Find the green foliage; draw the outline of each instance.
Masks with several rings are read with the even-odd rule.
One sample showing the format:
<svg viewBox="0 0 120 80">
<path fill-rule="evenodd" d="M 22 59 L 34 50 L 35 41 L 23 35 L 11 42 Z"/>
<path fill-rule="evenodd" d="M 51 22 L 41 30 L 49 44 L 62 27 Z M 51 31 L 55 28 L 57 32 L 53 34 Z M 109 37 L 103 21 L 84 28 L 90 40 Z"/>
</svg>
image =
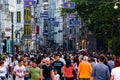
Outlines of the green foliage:
<svg viewBox="0 0 120 80">
<path fill-rule="evenodd" d="M 110 40 L 112 40 L 114 36 L 118 36 L 120 34 L 115 33 L 118 32 L 119 29 L 116 27 L 119 25 L 115 25 L 117 20 L 117 18 L 120 14 L 120 6 L 119 4 L 119 8 L 118 10 L 114 10 L 114 5 L 116 4 L 112 1 L 114 0 L 72 0 L 70 1 L 75 2 L 75 9 L 71 10 L 73 9 L 62 9 L 62 14 L 67 13 L 73 13 L 77 11 L 78 15 L 82 18 L 85 23 L 86 27 L 88 27 L 89 31 L 90 29 L 96 37 L 100 36 L 105 39 L 106 44 L 108 44 L 108 40 L 112 39 Z"/>
<path fill-rule="evenodd" d="M 111 49 L 112 45 L 112 40 L 110 38 L 108 41 L 108 48 Z"/>
<path fill-rule="evenodd" d="M 70 0 L 74 2 L 75 2 L 76 7 L 74 8 L 76 9 L 62 9 L 62 15 L 66 13 L 73 13 L 77 11 L 78 15 L 82 17 L 83 21 L 85 22 L 87 27 L 89 27 L 90 30 L 94 32 L 93 33 L 97 34 L 98 32 L 104 34 L 105 34 L 105 30 L 106 31 L 106 35 L 110 35 L 113 33 L 110 33 L 112 28 L 111 27 L 113 26 L 113 22 L 114 22 L 116 17 L 119 15 L 120 11 L 117 11 L 117 14 L 116 11 L 114 9 L 114 5 L 113 0 Z M 87 21 L 90 20 L 90 22 Z"/>
<path fill-rule="evenodd" d="M 120 56 L 120 38 L 119 37 L 115 37 L 113 40 L 112 44 L 112 48 L 113 52 L 116 56 Z"/>
</svg>

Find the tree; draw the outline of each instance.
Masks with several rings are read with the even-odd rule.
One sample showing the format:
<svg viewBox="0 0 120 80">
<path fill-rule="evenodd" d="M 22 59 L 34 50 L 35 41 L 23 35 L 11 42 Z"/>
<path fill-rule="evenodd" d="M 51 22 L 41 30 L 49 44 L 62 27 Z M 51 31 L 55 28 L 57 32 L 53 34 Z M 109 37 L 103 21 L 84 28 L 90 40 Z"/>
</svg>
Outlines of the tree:
<svg viewBox="0 0 120 80">
<path fill-rule="evenodd" d="M 113 39 L 112 47 L 112 51 L 116 56 L 120 56 L 120 38 L 116 37 Z"/>
<path fill-rule="evenodd" d="M 120 9 L 116 10 L 114 10 L 114 4 L 113 0 L 72 0 L 70 1 L 75 2 L 75 9 L 62 9 L 62 14 L 63 12 L 62 16 L 65 13 L 73 13 L 77 11 L 78 15 L 82 18 L 89 30 L 91 30 L 96 37 L 97 38 L 102 39 L 107 47 L 110 47 L 106 44 L 108 44 L 108 40 L 112 40 L 114 36 L 120 36 L 117 33 L 119 32 L 118 25 L 114 25 L 116 24 L 118 20 L 117 19 L 120 13 Z M 104 45 L 103 46 L 104 48 Z"/>
</svg>

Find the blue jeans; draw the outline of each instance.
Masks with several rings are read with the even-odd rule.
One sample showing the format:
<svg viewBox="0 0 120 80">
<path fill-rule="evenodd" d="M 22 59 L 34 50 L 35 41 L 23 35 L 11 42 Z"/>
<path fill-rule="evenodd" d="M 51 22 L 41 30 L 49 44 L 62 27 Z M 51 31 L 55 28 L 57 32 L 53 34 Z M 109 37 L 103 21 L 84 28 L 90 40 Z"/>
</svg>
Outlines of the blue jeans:
<svg viewBox="0 0 120 80">
<path fill-rule="evenodd" d="M 43 80 L 53 80 L 50 78 L 46 78 Z"/>
<path fill-rule="evenodd" d="M 24 80 L 30 80 L 30 77 L 25 77 Z"/>
<path fill-rule="evenodd" d="M 5 77 L 0 77 L 1 80 L 5 80 Z"/>
</svg>

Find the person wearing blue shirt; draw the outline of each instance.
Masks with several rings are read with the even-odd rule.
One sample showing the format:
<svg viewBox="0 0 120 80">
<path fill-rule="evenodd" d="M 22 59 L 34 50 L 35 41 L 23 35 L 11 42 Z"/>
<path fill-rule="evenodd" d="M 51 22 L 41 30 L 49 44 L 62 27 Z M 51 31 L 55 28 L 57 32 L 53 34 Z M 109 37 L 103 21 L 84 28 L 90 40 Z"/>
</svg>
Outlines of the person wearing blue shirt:
<svg viewBox="0 0 120 80">
<path fill-rule="evenodd" d="M 99 61 L 99 63 L 95 64 L 93 67 L 93 69 L 91 75 L 91 80 L 110 80 L 110 75 L 109 68 L 104 64 L 103 63 L 105 60 L 105 56 L 104 55 L 100 55 L 98 59 Z"/>
</svg>

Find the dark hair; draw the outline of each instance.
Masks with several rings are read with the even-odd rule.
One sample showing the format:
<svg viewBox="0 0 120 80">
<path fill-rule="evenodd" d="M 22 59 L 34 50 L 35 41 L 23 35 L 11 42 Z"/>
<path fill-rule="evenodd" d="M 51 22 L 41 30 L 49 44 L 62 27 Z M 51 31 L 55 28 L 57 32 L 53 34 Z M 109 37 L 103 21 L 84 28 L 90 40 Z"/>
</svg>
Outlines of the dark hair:
<svg viewBox="0 0 120 80">
<path fill-rule="evenodd" d="M 19 58 L 18 63 L 19 63 L 24 60 L 20 59 Z"/>
<path fill-rule="evenodd" d="M 34 61 L 32 62 L 38 64 L 38 62 L 36 61 Z"/>
<path fill-rule="evenodd" d="M 32 61 L 29 61 L 28 64 L 29 66 Z"/>
<path fill-rule="evenodd" d="M 120 66 L 120 59 L 115 59 L 114 62 L 115 63 L 114 67 L 116 67 Z"/>
<path fill-rule="evenodd" d="M 71 65 L 71 60 L 70 59 L 66 59 L 66 67 L 70 67 Z"/>
<path fill-rule="evenodd" d="M 57 69 L 54 69 L 54 73 L 55 71 L 58 72 Z"/>
<path fill-rule="evenodd" d="M 103 55 L 101 55 L 97 58 L 102 62 L 106 61 L 105 60 L 105 56 Z"/>
<path fill-rule="evenodd" d="M 5 63 L 2 61 L 0 61 L 0 66 L 3 64 Z"/>
</svg>

